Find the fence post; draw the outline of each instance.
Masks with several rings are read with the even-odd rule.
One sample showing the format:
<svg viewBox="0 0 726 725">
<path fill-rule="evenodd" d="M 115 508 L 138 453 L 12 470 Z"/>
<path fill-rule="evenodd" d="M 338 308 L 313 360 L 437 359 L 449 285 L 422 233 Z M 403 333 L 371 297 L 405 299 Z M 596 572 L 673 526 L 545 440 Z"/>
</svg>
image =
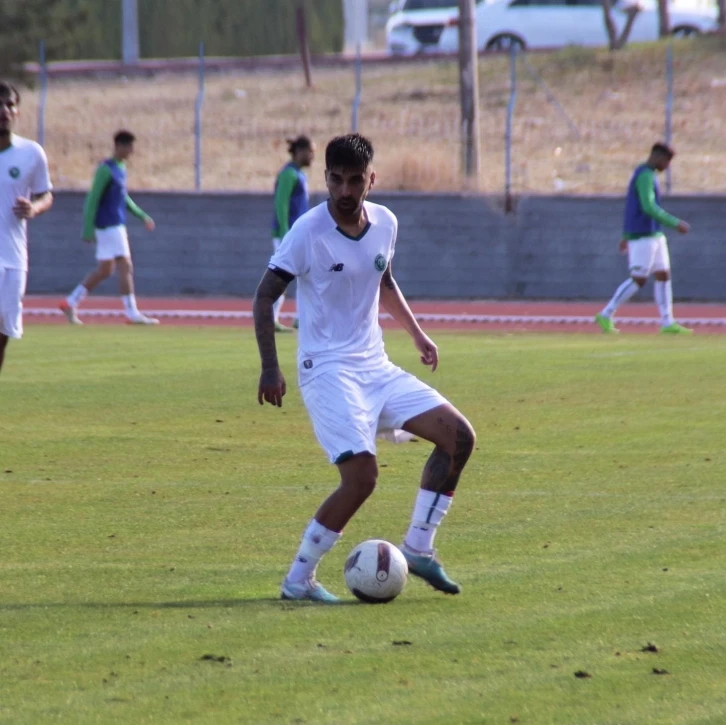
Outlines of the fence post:
<svg viewBox="0 0 726 725">
<path fill-rule="evenodd" d="M 47 68 L 45 43 L 42 39 L 39 43 L 40 88 L 40 94 L 38 110 L 37 129 L 37 133 L 38 143 L 43 147 L 45 140 L 45 115 L 47 96 Z"/>
<path fill-rule="evenodd" d="M 514 111 L 516 102 L 517 88 L 517 48 L 516 44 L 512 44 L 510 50 L 510 96 L 507 109 L 505 136 L 505 197 L 504 204 L 506 213 L 513 213 L 512 184 L 512 157 L 513 123 Z"/>
<path fill-rule="evenodd" d="M 356 47 L 356 61 L 355 65 L 356 79 L 356 91 L 353 102 L 352 115 L 352 132 L 357 133 L 359 129 L 359 110 L 362 92 L 362 68 L 361 45 L 360 40 Z"/>
<path fill-rule="evenodd" d="M 199 79 L 198 90 L 195 108 L 195 190 L 200 192 L 201 188 L 202 154 L 202 112 L 205 90 L 205 59 L 204 42 L 200 40 L 199 49 Z"/>
<path fill-rule="evenodd" d="M 673 55 L 673 47 L 669 43 L 666 53 L 666 71 L 667 89 L 665 111 L 665 141 L 669 146 L 672 142 L 672 122 L 674 94 L 674 78 Z M 670 165 L 666 171 L 666 191 L 669 195 L 672 190 L 672 179 Z"/>
</svg>

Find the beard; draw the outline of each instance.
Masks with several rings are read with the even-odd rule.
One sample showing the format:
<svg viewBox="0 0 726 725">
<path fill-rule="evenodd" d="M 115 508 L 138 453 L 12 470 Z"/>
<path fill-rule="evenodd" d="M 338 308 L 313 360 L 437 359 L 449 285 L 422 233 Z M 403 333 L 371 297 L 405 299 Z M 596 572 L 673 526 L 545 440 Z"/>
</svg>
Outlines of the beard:
<svg viewBox="0 0 726 725">
<path fill-rule="evenodd" d="M 353 200 L 347 199 L 345 200 L 338 200 L 335 204 L 336 208 L 341 215 L 348 217 L 353 216 L 357 212 L 360 207 L 360 205 Z"/>
</svg>

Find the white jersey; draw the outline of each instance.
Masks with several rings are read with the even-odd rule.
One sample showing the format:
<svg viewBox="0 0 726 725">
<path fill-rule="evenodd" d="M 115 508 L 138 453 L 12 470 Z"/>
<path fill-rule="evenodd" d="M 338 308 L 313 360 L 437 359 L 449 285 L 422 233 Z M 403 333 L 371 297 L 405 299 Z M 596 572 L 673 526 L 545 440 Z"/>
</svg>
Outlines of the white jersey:
<svg viewBox="0 0 726 725">
<path fill-rule="evenodd" d="M 297 301 L 299 323 L 298 371 L 301 385 L 328 369 L 338 367 L 351 371 L 373 370 L 387 360 L 379 320 L 379 290 L 382 276 L 394 254 L 397 231 L 397 218 L 386 207 L 368 202 L 363 202 L 369 224 L 357 238 L 351 237 L 338 228 L 325 201 L 300 217 L 286 235 L 270 261 L 269 268 L 293 275 L 298 280 Z"/>
<path fill-rule="evenodd" d="M 34 141 L 12 134 L 10 147 L 0 153 L 0 267 L 14 269 L 28 270 L 27 222 L 17 218 L 13 212 L 13 207 L 18 197 L 28 198 L 52 190 L 46 154 L 40 145 Z"/>
</svg>

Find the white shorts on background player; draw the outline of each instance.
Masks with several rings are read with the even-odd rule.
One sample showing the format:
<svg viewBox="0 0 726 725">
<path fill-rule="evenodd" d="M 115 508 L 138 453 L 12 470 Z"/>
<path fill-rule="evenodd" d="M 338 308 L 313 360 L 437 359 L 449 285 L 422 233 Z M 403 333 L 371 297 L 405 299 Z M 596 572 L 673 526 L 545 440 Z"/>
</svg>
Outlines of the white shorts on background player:
<svg viewBox="0 0 726 725">
<path fill-rule="evenodd" d="M 654 272 L 670 271 L 670 260 L 668 246 L 665 236 L 661 234 L 628 241 L 628 250 L 629 270 L 631 275 L 647 277 Z"/>
<path fill-rule="evenodd" d="M 12 269 L 0 267 L 0 333 L 10 338 L 21 339 L 23 332 L 23 325 L 22 312 L 23 308 L 22 301 L 25 291 L 27 276 L 27 271 L 19 269 Z"/>
<path fill-rule="evenodd" d="M 340 230 L 323 202 L 297 220 L 270 261 L 269 269 L 297 278 L 298 338 L 298 378 L 301 392 L 320 444 L 333 462 L 349 454 L 376 451 L 376 433 L 398 428 L 408 420 L 446 402 L 440 394 L 421 381 L 392 364 L 386 355 L 379 320 L 379 293 L 382 275 L 394 256 L 397 231 L 397 218 L 385 206 L 364 202 L 368 225 L 355 240 Z"/>
<path fill-rule="evenodd" d="M 419 379 L 385 359 L 373 370 L 352 372 L 344 369 L 331 368 L 301 386 L 300 390 L 318 441 L 333 464 L 363 451 L 376 455 L 376 437 L 379 433 L 401 429 L 404 422 L 448 402 L 443 396 Z"/>
<path fill-rule="evenodd" d="M 119 257 L 130 258 L 131 255 L 126 226 L 124 225 L 116 225 L 118 226 L 109 227 L 102 229 L 95 229 L 96 247 L 96 257 L 97 261 L 108 261 L 113 260 Z"/>
</svg>

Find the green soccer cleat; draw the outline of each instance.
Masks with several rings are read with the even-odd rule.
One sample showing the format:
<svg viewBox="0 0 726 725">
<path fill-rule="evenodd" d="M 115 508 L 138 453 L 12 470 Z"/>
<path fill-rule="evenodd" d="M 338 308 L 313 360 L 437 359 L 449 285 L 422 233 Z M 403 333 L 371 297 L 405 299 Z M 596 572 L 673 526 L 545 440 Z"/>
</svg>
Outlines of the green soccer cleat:
<svg viewBox="0 0 726 725">
<path fill-rule="evenodd" d="M 594 321 L 600 326 L 603 333 L 608 334 L 618 333 L 621 331 L 615 327 L 612 318 L 607 317 L 599 313 L 595 315 Z"/>
<path fill-rule="evenodd" d="M 688 335 L 693 334 L 693 330 L 685 327 L 679 324 L 674 322 L 673 324 L 666 326 L 662 327 L 661 334 L 678 335 L 676 334 L 684 335 Z"/>
<path fill-rule="evenodd" d="M 282 333 L 288 333 L 293 332 L 293 328 L 283 325 L 279 322 L 275 322 L 274 328 L 275 332 Z"/>
<path fill-rule="evenodd" d="M 291 583 L 286 580 L 283 583 L 281 589 L 281 599 L 285 600 L 302 601 L 310 601 L 328 604 L 336 604 L 340 602 L 339 598 L 328 592 L 316 579 L 312 579 L 301 582 Z"/>
<path fill-rule="evenodd" d="M 409 573 L 422 579 L 428 583 L 434 588 L 445 593 L 454 595 L 460 593 L 461 589 L 459 585 L 448 577 L 441 564 L 437 559 L 434 552 L 429 554 L 417 552 L 410 549 L 404 543 L 400 548 L 408 564 Z"/>
</svg>

